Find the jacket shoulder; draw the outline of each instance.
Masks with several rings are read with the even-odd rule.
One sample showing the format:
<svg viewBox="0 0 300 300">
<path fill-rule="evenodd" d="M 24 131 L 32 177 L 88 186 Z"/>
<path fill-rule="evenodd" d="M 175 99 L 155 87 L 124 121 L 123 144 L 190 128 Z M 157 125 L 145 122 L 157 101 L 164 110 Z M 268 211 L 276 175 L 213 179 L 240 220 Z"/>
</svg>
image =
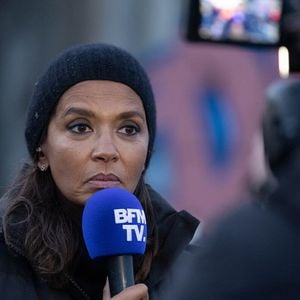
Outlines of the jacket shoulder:
<svg viewBox="0 0 300 300">
<path fill-rule="evenodd" d="M 199 224 L 199 220 L 184 210 L 178 212 L 158 193 L 149 186 L 148 189 L 151 198 L 158 229 L 158 235 L 159 247 L 158 252 L 153 262 L 152 269 L 149 277 L 146 283 L 151 291 L 151 293 L 158 289 L 161 284 L 168 276 L 171 267 L 182 251 L 187 247 L 193 236 Z"/>
<path fill-rule="evenodd" d="M 156 220 L 159 226 L 165 223 L 172 223 L 177 221 L 187 226 L 187 230 L 191 230 L 193 233 L 200 222 L 196 217 L 184 210 L 178 211 L 166 200 L 156 191 L 148 184 L 147 187 L 151 200 Z"/>
<path fill-rule="evenodd" d="M 37 295 L 33 288 L 32 273 L 25 260 L 25 259 L 10 251 L 4 241 L 3 235 L 0 241 L 0 282 L 1 298 L 6 299 L 38 299 Z"/>
</svg>

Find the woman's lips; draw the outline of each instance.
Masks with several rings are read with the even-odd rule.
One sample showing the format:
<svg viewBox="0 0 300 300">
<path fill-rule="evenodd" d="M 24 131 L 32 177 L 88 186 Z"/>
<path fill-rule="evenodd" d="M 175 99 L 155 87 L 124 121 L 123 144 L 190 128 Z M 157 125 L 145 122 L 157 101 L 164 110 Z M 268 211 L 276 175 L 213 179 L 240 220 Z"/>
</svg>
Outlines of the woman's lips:
<svg viewBox="0 0 300 300">
<path fill-rule="evenodd" d="M 89 179 L 87 182 L 88 185 L 94 188 L 100 189 L 102 188 L 106 188 L 115 187 L 120 185 L 120 179 L 116 176 L 114 174 L 110 174 L 104 175 L 106 174 L 97 174 Z"/>
</svg>

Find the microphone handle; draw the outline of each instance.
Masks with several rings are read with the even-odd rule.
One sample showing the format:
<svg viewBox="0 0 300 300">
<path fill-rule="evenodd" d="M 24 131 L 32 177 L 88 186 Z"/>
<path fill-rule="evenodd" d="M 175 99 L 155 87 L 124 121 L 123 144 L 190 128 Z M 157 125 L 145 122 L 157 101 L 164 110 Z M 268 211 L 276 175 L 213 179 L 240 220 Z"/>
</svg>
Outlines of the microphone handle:
<svg viewBox="0 0 300 300">
<path fill-rule="evenodd" d="M 134 278 L 133 265 L 133 260 L 132 255 L 120 255 L 118 256 L 111 256 L 106 258 L 109 284 L 111 296 L 112 297 L 119 293 L 126 288 L 135 284 Z"/>
</svg>

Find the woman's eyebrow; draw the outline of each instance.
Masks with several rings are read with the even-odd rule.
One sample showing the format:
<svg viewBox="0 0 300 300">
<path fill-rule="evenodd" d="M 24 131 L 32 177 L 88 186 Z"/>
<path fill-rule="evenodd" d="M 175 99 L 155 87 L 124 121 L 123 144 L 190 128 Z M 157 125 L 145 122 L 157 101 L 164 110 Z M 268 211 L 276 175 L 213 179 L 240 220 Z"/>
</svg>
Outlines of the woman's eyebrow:
<svg viewBox="0 0 300 300">
<path fill-rule="evenodd" d="M 93 117 L 95 116 L 94 112 L 91 111 L 86 109 L 74 107 L 71 107 L 65 111 L 63 115 L 63 117 L 66 117 L 67 115 L 74 114 L 83 116 L 88 117 Z"/>
<path fill-rule="evenodd" d="M 141 113 L 137 111 L 128 111 L 126 112 L 120 113 L 119 118 L 121 119 L 125 119 L 129 118 L 138 117 L 142 119 L 144 122 L 145 120 L 145 116 Z"/>
</svg>

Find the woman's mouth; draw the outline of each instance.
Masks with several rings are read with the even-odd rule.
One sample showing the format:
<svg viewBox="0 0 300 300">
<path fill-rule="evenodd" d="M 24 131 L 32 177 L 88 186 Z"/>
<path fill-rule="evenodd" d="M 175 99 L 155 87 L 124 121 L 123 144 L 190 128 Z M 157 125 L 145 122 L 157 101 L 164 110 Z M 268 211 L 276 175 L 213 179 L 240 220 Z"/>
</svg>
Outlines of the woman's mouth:
<svg viewBox="0 0 300 300">
<path fill-rule="evenodd" d="M 90 178 L 87 182 L 87 184 L 93 188 L 97 188 L 98 189 L 114 187 L 120 186 L 121 182 L 119 178 L 116 175 L 112 174 L 106 174 L 100 173 Z"/>
</svg>

